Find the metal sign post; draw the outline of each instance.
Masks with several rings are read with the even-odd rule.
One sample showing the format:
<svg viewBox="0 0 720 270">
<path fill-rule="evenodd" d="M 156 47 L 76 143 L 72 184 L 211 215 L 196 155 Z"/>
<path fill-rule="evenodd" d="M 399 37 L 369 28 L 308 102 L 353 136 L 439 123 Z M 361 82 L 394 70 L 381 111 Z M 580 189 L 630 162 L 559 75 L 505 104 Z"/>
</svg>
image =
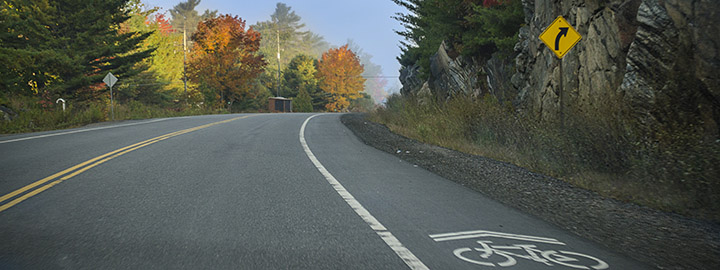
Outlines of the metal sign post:
<svg viewBox="0 0 720 270">
<path fill-rule="evenodd" d="M 560 121 L 561 127 L 564 127 L 563 102 L 563 74 L 562 59 L 570 49 L 574 47 L 579 42 L 582 37 L 562 16 L 558 16 L 541 34 L 539 37 L 545 44 L 549 48 L 554 52 L 558 59 L 559 63 L 559 69 L 560 77 L 558 85 L 559 89 L 558 97 Z"/>
<path fill-rule="evenodd" d="M 119 80 L 110 72 L 108 72 L 108 73 L 102 81 L 108 85 L 110 89 L 111 107 L 111 118 L 114 122 L 114 108 L 113 93 L 112 89 L 113 85 Z"/>
</svg>

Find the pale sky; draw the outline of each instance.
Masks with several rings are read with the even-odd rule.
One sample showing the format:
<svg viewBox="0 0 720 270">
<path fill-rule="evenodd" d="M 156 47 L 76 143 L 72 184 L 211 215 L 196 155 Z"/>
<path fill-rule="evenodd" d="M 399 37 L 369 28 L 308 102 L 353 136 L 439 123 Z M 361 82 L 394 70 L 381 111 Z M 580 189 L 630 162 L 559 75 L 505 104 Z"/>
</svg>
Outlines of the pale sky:
<svg viewBox="0 0 720 270">
<path fill-rule="evenodd" d="M 395 34 L 394 30 L 402 30 L 402 26 L 398 22 L 391 18 L 396 12 L 406 12 L 403 8 L 396 5 L 390 0 L 294 0 L 274 1 L 258 0 L 252 1 L 232 0 L 202 0 L 196 9 L 200 13 L 207 9 L 218 10 L 219 14 L 227 14 L 236 15 L 247 21 L 247 25 L 252 25 L 260 21 L 266 21 L 274 11 L 277 2 L 282 2 L 290 6 L 295 13 L 300 16 L 308 29 L 322 36 L 333 46 L 344 45 L 348 39 L 352 39 L 366 52 L 373 55 L 372 61 L 382 66 L 384 75 L 398 77 L 400 65 L 395 58 L 401 53 L 398 47 L 401 37 Z M 145 4 L 152 7 L 157 6 L 162 8 L 161 12 L 165 12 L 180 2 L 180 0 L 142 0 Z M 397 78 L 387 78 L 389 87 L 400 84 Z"/>
</svg>

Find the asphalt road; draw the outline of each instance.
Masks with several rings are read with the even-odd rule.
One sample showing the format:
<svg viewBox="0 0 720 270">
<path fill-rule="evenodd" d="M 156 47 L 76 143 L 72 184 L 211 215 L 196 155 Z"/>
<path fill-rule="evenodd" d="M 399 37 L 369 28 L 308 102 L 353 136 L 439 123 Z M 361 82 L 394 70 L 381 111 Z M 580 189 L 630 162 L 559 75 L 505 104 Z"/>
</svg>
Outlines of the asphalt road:
<svg viewBox="0 0 720 270">
<path fill-rule="evenodd" d="M 0 269 L 500 269 L 649 269 L 644 265 L 547 223 L 491 200 L 476 192 L 361 143 L 339 120 L 338 114 L 293 114 L 259 114 L 255 115 L 222 115 L 134 121 L 78 129 L 0 137 L 0 235 Z"/>
</svg>

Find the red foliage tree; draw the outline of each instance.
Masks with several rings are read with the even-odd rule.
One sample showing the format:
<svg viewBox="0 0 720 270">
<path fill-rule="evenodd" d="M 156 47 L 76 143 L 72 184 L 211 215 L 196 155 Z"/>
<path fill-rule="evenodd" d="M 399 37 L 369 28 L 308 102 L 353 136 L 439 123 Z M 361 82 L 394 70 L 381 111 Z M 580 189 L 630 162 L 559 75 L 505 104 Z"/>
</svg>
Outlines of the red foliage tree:
<svg viewBox="0 0 720 270">
<path fill-rule="evenodd" d="M 256 53 L 259 49 L 261 37 L 259 33 L 250 28 L 246 32 L 245 28 L 246 22 L 236 16 L 222 15 L 216 18 L 203 21 L 198 24 L 197 30 L 192 36 L 194 43 L 189 64 L 189 74 L 192 81 L 207 85 L 218 94 L 219 102 L 223 105 L 247 98 L 255 98 L 250 90 L 250 82 L 262 72 L 265 62 L 262 56 Z"/>
<path fill-rule="evenodd" d="M 167 35 L 171 33 L 176 32 L 175 31 L 169 21 L 165 16 L 165 14 L 156 14 L 154 20 L 155 18 L 155 23 L 157 24 L 159 29 L 162 34 Z"/>
</svg>

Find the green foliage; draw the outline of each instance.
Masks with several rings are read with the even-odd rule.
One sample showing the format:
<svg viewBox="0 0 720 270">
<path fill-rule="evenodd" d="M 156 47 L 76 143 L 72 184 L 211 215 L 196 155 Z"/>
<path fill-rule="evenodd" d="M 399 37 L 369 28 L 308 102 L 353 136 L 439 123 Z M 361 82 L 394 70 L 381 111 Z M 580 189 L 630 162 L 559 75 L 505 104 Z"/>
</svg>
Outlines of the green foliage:
<svg viewBox="0 0 720 270">
<path fill-rule="evenodd" d="M 456 0 L 393 0 L 396 4 L 407 9 L 410 13 L 406 14 L 398 13 L 395 17 L 406 29 L 396 32 L 406 39 L 402 43 L 402 53 L 398 60 L 402 65 L 407 66 L 418 63 L 421 69 L 421 73 L 426 77 L 430 67 L 430 57 L 437 52 L 440 44 L 444 41 L 449 47 L 449 56 L 454 57 L 461 54 L 481 58 L 488 58 L 495 52 L 511 52 L 512 47 L 516 41 L 517 32 L 524 22 L 521 1 L 517 0 L 499 1 L 497 5 L 493 4 L 486 6 L 480 5 L 478 1 Z"/>
<path fill-rule="evenodd" d="M 148 9 L 137 0 L 130 8 L 132 11 L 130 19 L 122 26 L 125 30 L 151 34 L 142 43 L 139 49 L 156 48 L 151 56 L 137 64 L 145 70 L 136 76 L 122 80 L 114 89 L 119 94 L 118 99 L 136 100 L 149 104 L 159 105 L 174 100 L 186 101 L 188 97 L 184 96 L 183 79 L 183 67 L 182 34 L 174 30 L 164 15 L 155 13 L 157 8 Z"/>
<path fill-rule="evenodd" d="M 7 100 L 6 105 L 18 113 L 18 116 L 11 121 L 0 119 L 0 134 L 32 132 L 79 127 L 84 125 L 110 120 L 110 104 L 109 99 L 94 103 L 87 104 L 68 102 L 64 112 L 58 104 L 48 107 L 39 103 L 37 97 L 16 96 Z M 187 108 L 168 106 L 149 105 L 139 101 L 130 100 L 128 101 L 115 103 L 115 120 L 143 119 L 152 118 L 210 114 L 219 112 L 197 106 Z"/>
<path fill-rule="evenodd" d="M 310 96 L 306 90 L 304 89 L 306 88 L 301 88 L 297 97 L 293 101 L 293 111 L 298 112 L 312 112 L 313 110 L 312 101 Z"/>
<path fill-rule="evenodd" d="M 318 81 L 316 77 L 316 72 L 317 60 L 309 56 L 302 54 L 298 54 L 290 62 L 283 75 L 284 76 L 283 91 L 281 92 L 281 96 L 289 98 L 297 96 L 300 89 L 304 88 L 308 91 L 313 92 L 318 91 L 317 87 Z"/>
<path fill-rule="evenodd" d="M 16 1 L 4 1 L 0 10 L 4 19 L 0 21 L 0 26 L 8 31 L 0 35 L 0 59 L 13 64 L 0 67 L 3 87 L 14 93 L 25 95 L 42 94 L 49 100 L 59 97 L 81 100 L 96 100 L 105 91 L 99 84 L 107 72 L 111 71 L 119 78 L 132 77 L 143 70 L 135 65 L 149 56 L 155 48 L 138 50 L 139 45 L 151 34 L 130 31 L 124 32 L 119 27 L 130 18 L 127 0 L 88 1 L 84 0 L 32 1 L 14 0 Z"/>
<path fill-rule="evenodd" d="M 311 99 L 311 110 L 319 111 L 324 109 L 328 99 L 328 95 L 319 88 L 317 76 L 317 60 L 305 54 L 298 54 L 292 59 L 288 65 L 288 67 L 283 74 L 282 89 L 280 96 L 292 98 L 299 95 L 298 93 L 304 89 L 309 95 Z"/>
<path fill-rule="evenodd" d="M 524 22 L 523 6 L 520 0 L 510 1 L 504 4 L 488 7 L 477 5 L 473 6 L 474 13 L 466 17 L 472 29 L 463 33 L 462 40 L 464 49 L 462 54 L 467 55 L 480 55 L 485 58 L 489 58 L 496 51 L 506 55 L 512 53 L 514 45 L 518 42 L 518 30 Z"/>
</svg>

